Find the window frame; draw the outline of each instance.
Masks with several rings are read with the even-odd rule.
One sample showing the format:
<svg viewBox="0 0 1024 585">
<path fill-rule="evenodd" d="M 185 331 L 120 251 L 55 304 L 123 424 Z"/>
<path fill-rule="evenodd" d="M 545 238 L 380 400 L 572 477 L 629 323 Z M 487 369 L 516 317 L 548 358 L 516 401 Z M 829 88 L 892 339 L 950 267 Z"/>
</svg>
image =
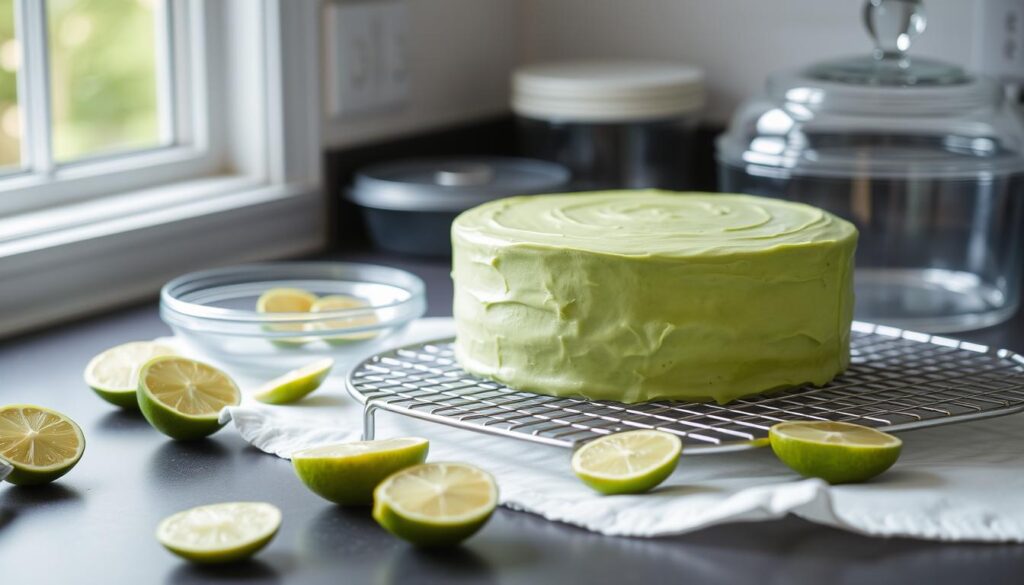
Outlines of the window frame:
<svg viewBox="0 0 1024 585">
<path fill-rule="evenodd" d="M 211 121 L 219 116 L 214 102 L 217 80 L 222 79 L 212 42 L 216 30 L 210 23 L 219 9 L 218 4 L 193 0 L 166 0 L 156 19 L 158 100 L 169 104 L 158 112 L 168 143 L 150 148 L 108 152 L 58 164 L 52 152 L 52 128 L 45 2 L 37 0 L 15 0 L 15 17 L 24 60 L 18 76 L 19 105 L 22 113 L 22 159 L 20 167 L 0 175 L 0 218 L 107 195 L 215 173 L 221 170 L 224 145 L 210 129 Z"/>
<path fill-rule="evenodd" d="M 79 167 L 68 166 L 57 179 L 42 185 L 19 185 L 26 189 L 52 189 L 47 203 L 0 215 L 0 338 L 154 295 L 163 283 L 182 272 L 231 263 L 301 255 L 323 249 L 327 241 L 325 197 L 321 190 L 320 8 L 319 0 L 172 0 L 189 3 L 191 23 L 201 18 L 198 55 L 189 58 L 190 66 L 202 68 L 205 87 L 189 87 L 203 98 L 191 101 L 193 116 L 203 122 L 193 142 L 210 145 L 204 154 L 185 147 L 92 161 Z M 67 194 L 60 189 L 77 187 L 88 193 Z M 2 176 L 0 182 L 5 182 L 25 177 Z M 0 200 L 13 192 L 0 190 Z"/>
</svg>

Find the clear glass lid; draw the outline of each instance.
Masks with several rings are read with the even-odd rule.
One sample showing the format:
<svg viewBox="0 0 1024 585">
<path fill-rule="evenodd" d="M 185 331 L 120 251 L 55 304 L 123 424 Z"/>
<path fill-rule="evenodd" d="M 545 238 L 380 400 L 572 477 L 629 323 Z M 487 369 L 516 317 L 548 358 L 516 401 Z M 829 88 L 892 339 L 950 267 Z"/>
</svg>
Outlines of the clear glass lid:
<svg viewBox="0 0 1024 585">
<path fill-rule="evenodd" d="M 914 39 L 927 28 L 922 0 L 866 0 L 862 20 L 876 48 L 868 55 L 820 63 L 793 71 L 783 71 L 770 76 L 764 93 L 743 105 L 734 116 L 727 133 L 718 138 L 719 163 L 747 169 L 750 174 L 777 176 L 796 174 L 845 177 L 854 176 L 908 177 L 917 175 L 972 178 L 985 174 L 1005 174 L 1024 170 L 1024 130 L 1017 107 L 1005 101 L 1003 89 L 997 82 L 971 73 L 955 65 L 908 55 Z"/>
</svg>

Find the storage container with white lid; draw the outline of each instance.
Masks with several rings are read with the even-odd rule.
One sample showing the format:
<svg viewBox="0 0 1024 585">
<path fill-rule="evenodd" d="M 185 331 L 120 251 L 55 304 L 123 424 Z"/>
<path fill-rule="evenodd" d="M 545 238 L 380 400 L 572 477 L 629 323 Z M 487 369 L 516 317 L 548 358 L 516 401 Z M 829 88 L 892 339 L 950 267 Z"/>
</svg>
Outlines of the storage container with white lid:
<svg viewBox="0 0 1024 585">
<path fill-rule="evenodd" d="M 574 176 L 573 186 L 582 189 L 658 187 L 684 189 L 690 186 L 693 135 L 704 100 L 703 74 L 700 69 L 675 63 L 639 61 L 574 61 L 534 64 L 519 68 L 513 75 L 512 108 L 517 117 L 523 155 L 558 162 L 570 168 Z"/>
<path fill-rule="evenodd" d="M 1000 84 L 953 65 L 906 55 L 915 36 L 925 30 L 925 19 L 920 0 L 868 0 L 864 7 L 864 22 L 877 47 L 873 55 L 827 62 L 770 76 L 765 91 L 739 108 L 717 146 L 721 190 L 779 197 L 819 206 L 855 222 L 861 233 L 856 264 L 856 318 L 928 332 L 949 332 L 983 327 L 1003 321 L 1016 311 L 1020 298 L 1022 265 L 1021 234 L 1024 217 L 1024 128 L 1019 105 L 1006 100 Z"/>
</svg>

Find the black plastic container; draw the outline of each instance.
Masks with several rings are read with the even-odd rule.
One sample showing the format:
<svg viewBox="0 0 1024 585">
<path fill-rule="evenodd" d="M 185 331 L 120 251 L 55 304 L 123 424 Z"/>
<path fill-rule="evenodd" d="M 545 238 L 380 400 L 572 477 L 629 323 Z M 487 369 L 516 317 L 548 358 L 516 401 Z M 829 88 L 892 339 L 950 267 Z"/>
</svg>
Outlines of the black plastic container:
<svg viewBox="0 0 1024 585">
<path fill-rule="evenodd" d="M 448 157 L 404 160 L 371 166 L 357 173 L 352 189 L 348 192 L 348 200 L 361 207 L 372 242 L 381 249 L 409 255 L 442 257 L 450 254 L 450 225 L 459 213 L 491 200 L 517 195 L 561 192 L 566 189 L 570 179 L 570 172 L 559 164 L 529 159 L 501 157 Z"/>
</svg>

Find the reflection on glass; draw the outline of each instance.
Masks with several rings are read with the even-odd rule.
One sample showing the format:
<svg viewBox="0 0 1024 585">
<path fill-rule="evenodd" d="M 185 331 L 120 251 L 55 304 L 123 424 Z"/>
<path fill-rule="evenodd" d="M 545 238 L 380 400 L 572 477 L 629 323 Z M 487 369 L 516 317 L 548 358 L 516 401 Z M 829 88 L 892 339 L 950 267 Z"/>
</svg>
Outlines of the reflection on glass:
<svg viewBox="0 0 1024 585">
<path fill-rule="evenodd" d="M 21 127 L 21 117 L 18 105 L 17 86 L 17 75 L 21 62 L 21 53 L 20 46 L 15 34 L 14 11 L 14 0 L 0 0 L 0 171 L 20 165 Z"/>
<path fill-rule="evenodd" d="M 47 12 L 54 158 L 58 161 L 66 161 L 105 153 L 158 146 L 160 141 L 157 83 L 158 68 L 157 54 L 156 14 L 163 0 L 47 0 Z"/>
</svg>

